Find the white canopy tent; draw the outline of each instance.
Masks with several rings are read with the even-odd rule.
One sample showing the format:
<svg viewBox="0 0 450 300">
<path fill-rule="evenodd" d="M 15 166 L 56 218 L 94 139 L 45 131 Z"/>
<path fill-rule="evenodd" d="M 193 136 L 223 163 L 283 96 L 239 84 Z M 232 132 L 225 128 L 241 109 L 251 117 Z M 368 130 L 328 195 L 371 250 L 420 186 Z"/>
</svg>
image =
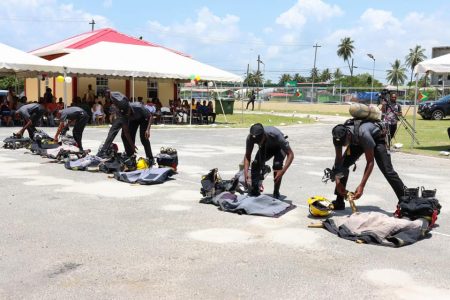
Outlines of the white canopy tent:
<svg viewBox="0 0 450 300">
<path fill-rule="evenodd" d="M 435 58 L 423 61 L 415 66 L 414 73 L 416 77 L 415 92 L 414 106 L 413 117 L 413 128 L 415 128 L 417 109 L 418 87 L 419 73 L 426 73 L 430 72 L 439 73 L 450 73 L 450 54 L 445 55 L 441 56 Z"/>
<path fill-rule="evenodd" d="M 48 61 L 41 58 L 9 46 L 2 43 L 0 43 L 0 74 L 16 74 L 20 73 L 22 75 L 35 75 L 42 72 L 57 73 L 62 73 L 62 67 L 59 67 L 51 62 Z"/>
<path fill-rule="evenodd" d="M 240 76 L 230 73 L 173 52 L 160 47 L 145 46 L 105 42 L 101 42 L 56 59 L 52 63 L 64 66 L 68 74 L 97 75 L 127 77 L 164 78 L 189 80 L 192 75 L 199 76 L 201 81 L 242 82 L 243 80 Z"/>
</svg>

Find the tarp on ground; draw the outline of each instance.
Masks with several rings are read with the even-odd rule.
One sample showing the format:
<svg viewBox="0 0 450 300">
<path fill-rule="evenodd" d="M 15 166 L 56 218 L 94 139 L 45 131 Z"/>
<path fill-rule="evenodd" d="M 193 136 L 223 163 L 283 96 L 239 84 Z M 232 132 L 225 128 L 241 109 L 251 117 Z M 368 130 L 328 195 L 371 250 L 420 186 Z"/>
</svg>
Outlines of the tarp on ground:
<svg viewBox="0 0 450 300">
<path fill-rule="evenodd" d="M 242 82 L 243 78 L 239 76 L 200 62 L 188 57 L 181 55 L 160 47 L 151 47 L 139 45 L 123 44 L 107 42 L 101 42 L 56 59 L 52 61 L 54 64 L 61 65 L 67 68 L 67 73 L 71 74 L 112 76 L 123 77 L 165 78 L 172 79 L 190 80 L 192 76 L 199 76 L 201 81 Z"/>
<path fill-rule="evenodd" d="M 63 68 L 59 67 L 53 63 L 41 58 L 25 52 L 2 43 L 0 43 L 0 74 L 5 75 L 7 74 L 24 73 L 28 75 L 36 74 L 42 72 L 62 73 Z"/>
<path fill-rule="evenodd" d="M 415 66 L 414 71 L 415 74 L 421 73 L 425 73 L 429 71 L 436 73 L 450 73 L 450 54 L 446 54 L 446 55 L 441 56 L 431 59 L 423 61 Z"/>
</svg>

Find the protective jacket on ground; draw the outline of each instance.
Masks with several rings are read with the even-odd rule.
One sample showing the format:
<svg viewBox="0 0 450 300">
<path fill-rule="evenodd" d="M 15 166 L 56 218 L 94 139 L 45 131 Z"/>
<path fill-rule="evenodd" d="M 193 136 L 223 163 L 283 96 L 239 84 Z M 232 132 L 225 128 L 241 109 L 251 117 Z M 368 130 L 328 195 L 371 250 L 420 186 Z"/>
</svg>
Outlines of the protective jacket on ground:
<svg viewBox="0 0 450 300">
<path fill-rule="evenodd" d="M 159 184 L 164 183 L 170 177 L 176 173 L 170 168 L 147 168 L 149 169 L 138 170 L 130 172 L 114 172 L 114 176 L 117 180 L 129 183 L 138 183 L 142 185 L 146 185 Z"/>
<path fill-rule="evenodd" d="M 399 247 L 412 244 L 425 237 L 428 232 L 428 221 L 424 219 L 417 219 L 413 221 L 406 219 L 402 219 L 391 217 L 379 212 L 367 212 L 363 213 L 355 213 L 348 216 L 337 217 L 329 218 L 322 223 L 326 229 L 342 238 L 355 241 L 359 240 L 367 243 L 395 247 Z"/>
</svg>

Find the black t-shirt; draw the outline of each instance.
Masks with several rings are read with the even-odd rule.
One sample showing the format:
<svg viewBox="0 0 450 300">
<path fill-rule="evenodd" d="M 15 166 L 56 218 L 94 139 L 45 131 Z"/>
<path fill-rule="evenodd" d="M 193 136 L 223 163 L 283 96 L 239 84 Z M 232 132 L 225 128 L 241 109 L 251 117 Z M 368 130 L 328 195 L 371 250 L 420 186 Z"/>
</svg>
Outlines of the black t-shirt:
<svg viewBox="0 0 450 300">
<path fill-rule="evenodd" d="M 286 152 L 291 149 L 289 143 L 282 132 L 278 129 L 272 126 L 266 126 L 268 127 L 264 127 L 264 131 L 266 138 L 264 143 L 264 147 L 269 150 L 278 150 L 280 149 Z M 246 142 L 246 152 L 248 152 L 252 150 L 254 144 L 255 144 L 251 138 L 251 135 L 248 135 Z"/>
<path fill-rule="evenodd" d="M 129 119 L 133 121 L 138 120 L 144 119 L 146 120 L 150 117 L 150 113 L 145 107 L 142 103 L 138 102 L 133 102 L 129 104 L 133 112 Z"/>
<path fill-rule="evenodd" d="M 60 120 L 64 122 L 67 120 L 78 120 L 82 115 L 86 113 L 85 110 L 79 107 L 69 107 L 60 111 L 61 115 Z"/>
<path fill-rule="evenodd" d="M 25 119 L 30 119 L 31 115 L 36 115 L 37 117 L 41 117 L 44 115 L 45 111 L 45 109 L 41 104 L 37 103 L 32 103 L 22 106 L 17 112 Z"/>
<path fill-rule="evenodd" d="M 130 105 L 128 98 L 119 92 L 111 92 L 110 95 L 111 100 L 117 109 L 117 113 L 122 117 L 128 116 Z"/>
<path fill-rule="evenodd" d="M 364 149 L 371 149 L 375 148 L 376 144 L 376 142 L 379 138 L 382 132 L 381 133 L 381 128 L 376 124 L 372 122 L 364 122 L 359 126 L 358 141 L 359 141 L 358 145 L 362 147 Z M 354 129 L 354 125 L 350 126 L 348 126 L 352 134 L 352 142 L 356 141 L 355 140 L 353 136 L 355 134 Z"/>
</svg>

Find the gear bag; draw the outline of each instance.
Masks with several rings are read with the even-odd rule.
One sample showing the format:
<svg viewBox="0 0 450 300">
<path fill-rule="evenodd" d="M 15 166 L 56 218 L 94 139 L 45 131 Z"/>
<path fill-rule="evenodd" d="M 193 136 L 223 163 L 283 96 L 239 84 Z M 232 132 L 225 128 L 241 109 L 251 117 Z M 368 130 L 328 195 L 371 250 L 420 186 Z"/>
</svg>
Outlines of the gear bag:
<svg viewBox="0 0 450 300">
<path fill-rule="evenodd" d="M 23 148 L 27 148 L 31 146 L 32 140 L 29 138 L 21 137 L 17 137 L 14 133 L 12 136 L 8 137 L 3 140 L 3 148 L 8 149 L 14 149 L 12 150 Z"/>
<path fill-rule="evenodd" d="M 156 155 L 157 162 L 159 167 L 167 167 L 172 168 L 176 173 L 178 164 L 178 159 L 177 150 L 172 148 L 166 148 L 162 147 L 159 154 Z"/>
</svg>

